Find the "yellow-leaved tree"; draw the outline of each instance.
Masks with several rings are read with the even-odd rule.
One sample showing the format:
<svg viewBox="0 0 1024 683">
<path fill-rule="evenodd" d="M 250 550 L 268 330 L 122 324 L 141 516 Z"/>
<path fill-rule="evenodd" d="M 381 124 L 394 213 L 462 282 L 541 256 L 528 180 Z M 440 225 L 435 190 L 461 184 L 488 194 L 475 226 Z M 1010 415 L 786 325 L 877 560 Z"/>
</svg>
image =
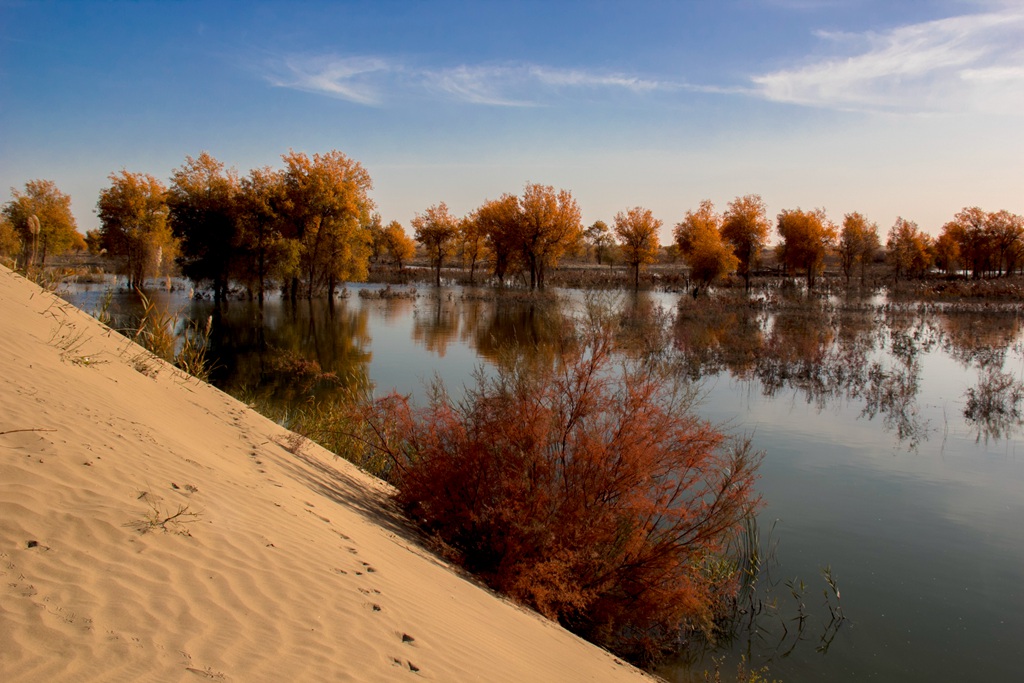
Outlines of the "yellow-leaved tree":
<svg viewBox="0 0 1024 683">
<path fill-rule="evenodd" d="M 576 249 L 582 237 L 582 230 L 580 209 L 571 192 L 563 189 L 556 192 L 553 187 L 533 183 L 527 184 L 520 202 L 519 229 L 516 240 L 522 255 L 526 268 L 529 272 L 531 288 L 543 289 L 545 285 L 545 276 L 548 269 L 556 266 L 563 255 Z"/>
<path fill-rule="evenodd" d="M 109 175 L 110 186 L 101 190 L 97 204 L 97 212 L 100 219 L 100 243 L 109 255 L 124 258 L 124 270 L 131 287 L 142 287 L 146 277 L 160 274 L 177 254 L 177 239 L 173 236 L 168 220 L 168 211 L 165 186 L 152 175 L 123 171 Z"/>
<path fill-rule="evenodd" d="M 445 259 L 453 254 L 457 245 L 459 221 L 450 212 L 446 204 L 442 202 L 429 208 L 422 214 L 416 214 L 411 223 L 415 233 L 415 240 L 420 243 L 427 252 L 431 263 L 435 270 L 435 285 L 440 286 L 441 270 Z"/>
<path fill-rule="evenodd" d="M 730 202 L 723 218 L 722 237 L 732 245 L 734 253 L 738 259 L 738 272 L 744 278 L 745 286 L 749 291 L 751 272 L 758 262 L 762 251 L 766 243 L 770 228 L 765 201 L 758 195 L 753 194 L 739 197 Z"/>
<path fill-rule="evenodd" d="M 615 233 L 618 239 L 623 260 L 634 269 L 634 287 L 639 288 L 639 274 L 641 266 L 652 263 L 656 260 L 660 247 L 658 232 L 662 224 L 661 220 L 655 218 L 650 210 L 639 207 L 634 207 L 625 212 L 619 212 L 615 217 Z"/>
<path fill-rule="evenodd" d="M 415 256 L 415 243 L 406 233 L 399 221 L 392 221 L 383 228 L 381 241 L 383 254 L 396 266 L 398 270 L 402 270 L 403 266 Z"/>
<path fill-rule="evenodd" d="M 702 289 L 706 289 L 718 279 L 737 269 L 739 261 L 722 235 L 722 216 L 715 211 L 713 203 L 709 200 L 703 200 L 696 211 L 687 211 L 682 221 L 675 226 L 674 235 L 680 252 L 690 269 L 690 278 L 693 285 L 692 295 L 695 299 Z"/>
<path fill-rule="evenodd" d="M 866 269 L 880 247 L 877 223 L 870 222 L 861 214 L 856 212 L 845 214 L 839 238 L 838 249 L 839 261 L 848 285 L 855 266 L 859 266 L 861 284 L 864 284 Z"/>
<path fill-rule="evenodd" d="M 285 214 L 289 237 L 298 240 L 300 265 L 306 279 L 307 297 L 312 298 L 314 292 L 325 291 L 331 298 L 338 283 L 363 280 L 367 277 L 371 238 L 367 228 L 374 205 L 368 194 L 372 187 L 370 175 L 362 165 L 339 151 L 332 151 L 311 156 L 292 151 L 284 156 Z"/>
<path fill-rule="evenodd" d="M 778 215 L 777 229 L 782 241 L 779 247 L 780 259 L 787 269 L 804 270 L 808 288 L 813 287 L 817 274 L 822 268 L 826 255 L 834 246 L 837 235 L 836 226 L 827 217 L 823 209 L 805 211 L 798 208 L 794 210 L 784 210 Z"/>
<path fill-rule="evenodd" d="M 20 238 L 22 249 L 22 259 L 27 271 L 36 265 L 44 266 L 47 256 L 61 254 L 73 249 L 85 249 L 84 237 L 77 231 L 77 225 L 70 208 L 71 198 L 59 190 L 52 180 L 37 179 L 26 182 L 24 192 L 12 188 L 12 199 L 3 206 L 2 212 Z"/>
</svg>

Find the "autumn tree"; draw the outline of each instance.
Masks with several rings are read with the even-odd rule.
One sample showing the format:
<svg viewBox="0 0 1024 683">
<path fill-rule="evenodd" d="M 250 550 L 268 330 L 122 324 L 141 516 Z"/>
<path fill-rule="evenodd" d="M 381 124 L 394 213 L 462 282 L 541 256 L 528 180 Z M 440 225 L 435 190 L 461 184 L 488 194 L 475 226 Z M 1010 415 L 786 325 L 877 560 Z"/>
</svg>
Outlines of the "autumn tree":
<svg viewBox="0 0 1024 683">
<path fill-rule="evenodd" d="M 477 211 L 459 221 L 458 228 L 458 253 L 464 267 L 468 267 L 470 272 L 470 285 L 475 284 L 475 275 L 477 267 L 486 257 L 488 251 L 487 246 L 487 236 Z"/>
<path fill-rule="evenodd" d="M 780 259 L 786 267 L 796 270 L 803 269 L 806 274 L 807 288 L 813 288 L 817 273 L 821 270 L 826 256 L 833 247 L 836 239 L 836 227 L 827 217 L 823 209 L 804 211 L 798 208 L 794 210 L 783 210 L 777 217 L 777 230 L 782 240 L 779 249 Z"/>
<path fill-rule="evenodd" d="M 837 250 L 841 267 L 848 285 L 855 267 L 859 267 L 861 283 L 863 286 L 867 266 L 873 259 L 880 246 L 877 223 L 869 222 L 861 213 L 854 212 L 845 215 L 840 234 Z"/>
<path fill-rule="evenodd" d="M 598 220 L 585 229 L 583 238 L 586 245 L 592 252 L 598 265 L 608 262 L 611 266 L 611 252 L 614 246 L 615 242 L 610 229 L 604 221 Z"/>
<path fill-rule="evenodd" d="M 920 277 L 931 267 L 933 258 L 929 236 L 918 228 L 916 223 L 899 217 L 889 232 L 886 245 L 887 257 L 893 272 L 894 279 L 898 280 L 902 277 Z"/>
<path fill-rule="evenodd" d="M 514 195 L 507 193 L 495 200 L 488 200 L 472 214 L 477 224 L 476 229 L 484 236 L 486 250 L 492 263 L 494 277 L 500 287 L 504 284 L 506 276 L 519 267 L 521 251 L 518 245 L 520 218 L 519 198 Z"/>
<path fill-rule="evenodd" d="M 701 290 L 709 287 L 718 279 L 737 269 L 739 261 L 733 252 L 731 245 L 724 240 L 721 233 L 723 217 L 715 211 L 713 204 L 710 200 L 703 200 L 696 211 L 687 211 L 683 220 L 674 228 L 674 237 L 680 253 L 690 269 L 690 279 L 694 283 L 693 294 L 695 299 Z"/>
<path fill-rule="evenodd" d="M 322 154 L 309 155 L 292 151 L 282 157 L 285 163 L 284 177 L 286 236 L 298 240 L 300 265 L 305 278 L 307 297 L 311 298 L 316 291 L 325 291 L 332 299 L 338 283 L 366 279 L 371 239 L 365 227 L 369 222 L 374 205 L 369 196 L 372 185 L 371 177 L 362 165 L 338 150 Z M 293 279 L 292 287 L 293 297 L 297 286 L 297 279 Z"/>
<path fill-rule="evenodd" d="M 37 179 L 26 182 L 24 192 L 11 188 L 12 199 L 3 205 L 2 212 L 18 236 L 22 246 L 22 261 L 28 271 L 35 266 L 45 266 L 47 256 L 62 254 L 70 250 L 85 248 L 84 238 L 77 230 L 77 225 L 70 207 L 72 198 L 59 190 L 52 180 Z"/>
<path fill-rule="evenodd" d="M 123 171 L 109 175 L 110 186 L 101 190 L 97 204 L 97 213 L 101 223 L 99 235 L 102 247 L 109 255 L 123 257 L 130 287 L 141 287 L 147 277 L 159 274 L 163 264 L 171 262 L 177 251 L 177 244 L 168 222 L 168 206 L 166 200 L 166 187 L 152 175 Z"/>
<path fill-rule="evenodd" d="M 399 221 L 392 221 L 382 230 L 382 254 L 401 271 L 404 265 L 415 256 L 415 243 L 406 233 Z"/>
<path fill-rule="evenodd" d="M 955 273 L 960 267 L 962 262 L 961 260 L 959 244 L 954 236 L 948 230 L 944 230 L 936 240 L 934 245 L 935 263 L 937 267 L 941 268 L 947 275 Z"/>
<path fill-rule="evenodd" d="M 22 242 L 12 222 L 4 213 L 0 213 L 0 262 L 6 262 L 13 265 L 16 258 L 22 249 Z"/>
<path fill-rule="evenodd" d="M 641 266 L 655 262 L 659 253 L 660 245 L 658 232 L 662 224 L 661 220 L 655 218 L 650 210 L 639 207 L 634 207 L 624 212 L 618 212 L 615 217 L 615 233 L 619 242 L 624 261 L 634 269 L 634 287 L 639 288 L 639 274 Z"/>
<path fill-rule="evenodd" d="M 495 376 L 481 374 L 458 400 L 437 386 L 425 408 L 414 410 L 403 397 L 392 395 L 379 401 L 367 417 L 382 438 L 374 444 L 394 460 L 399 502 L 430 536 L 439 538 L 465 566 L 489 584 L 588 639 L 634 661 L 644 664 L 673 649 L 683 624 L 711 626 L 718 605 L 728 600 L 730 588 L 707 580 L 704 568 L 724 551 L 728 536 L 758 506 L 754 488 L 758 457 L 743 446 L 730 447 L 722 433 L 693 413 L 689 395 L 655 364 L 638 362 L 619 367 L 610 326 L 595 326 L 582 331 L 583 344 L 571 347 L 563 362 L 539 367 L 525 362 L 497 366 Z"/>
<path fill-rule="evenodd" d="M 955 215 L 952 221 L 943 226 L 943 232 L 949 234 L 958 244 L 960 256 L 965 266 L 970 269 L 972 278 L 977 279 L 990 267 L 993 252 L 990 233 L 988 229 L 988 214 L 979 207 L 966 207 Z"/>
<path fill-rule="evenodd" d="M 268 167 L 251 169 L 249 174 L 241 179 L 237 202 L 237 221 L 239 249 L 235 269 L 236 277 L 255 295 L 261 306 L 264 302 L 265 292 L 273 281 L 284 281 L 294 275 L 298 267 L 296 245 L 285 238 L 284 215 L 286 199 L 283 171 Z"/>
<path fill-rule="evenodd" d="M 171 228 L 175 237 L 180 240 L 179 262 L 186 277 L 197 283 L 209 281 L 213 284 L 215 301 L 224 301 L 239 242 L 236 214 L 239 185 L 238 174 L 206 152 L 202 152 L 197 159 L 187 155 L 185 164 L 174 171 L 166 194 Z"/>
<path fill-rule="evenodd" d="M 418 214 L 412 219 L 411 224 L 415 232 L 415 240 L 420 243 L 429 255 L 430 261 L 435 270 L 435 282 L 438 287 L 441 283 L 441 270 L 445 259 L 453 254 L 455 250 L 459 233 L 458 228 L 459 222 L 450 212 L 446 204 L 442 203 L 430 207 L 422 214 Z"/>
<path fill-rule="evenodd" d="M 369 222 L 364 226 L 367 234 L 369 248 L 368 259 L 371 264 L 375 264 L 383 260 L 385 256 L 383 240 L 384 232 L 384 227 L 381 215 L 376 212 L 371 214 Z"/>
<path fill-rule="evenodd" d="M 555 191 L 553 187 L 537 184 L 527 184 L 520 202 L 518 231 L 515 237 L 530 277 L 530 288 L 544 289 L 547 269 L 556 266 L 565 253 L 575 250 L 582 237 L 579 206 L 570 191 L 564 190 Z"/>
<path fill-rule="evenodd" d="M 1008 276 L 1015 272 L 1024 252 L 1024 217 L 1004 210 L 987 214 L 986 230 L 989 236 L 989 243 L 993 253 L 993 261 L 996 267 L 1000 269 L 1003 276 Z"/>
<path fill-rule="evenodd" d="M 758 262 L 762 251 L 766 243 L 770 228 L 766 205 L 759 195 L 753 194 L 737 198 L 730 202 L 724 216 L 721 234 L 724 239 L 731 244 L 738 261 L 738 272 L 744 278 L 745 288 L 749 291 L 751 272 Z"/>
<path fill-rule="evenodd" d="M 88 253 L 92 255 L 100 255 L 104 253 L 103 238 L 102 231 L 98 228 L 87 230 L 84 239 Z"/>
</svg>

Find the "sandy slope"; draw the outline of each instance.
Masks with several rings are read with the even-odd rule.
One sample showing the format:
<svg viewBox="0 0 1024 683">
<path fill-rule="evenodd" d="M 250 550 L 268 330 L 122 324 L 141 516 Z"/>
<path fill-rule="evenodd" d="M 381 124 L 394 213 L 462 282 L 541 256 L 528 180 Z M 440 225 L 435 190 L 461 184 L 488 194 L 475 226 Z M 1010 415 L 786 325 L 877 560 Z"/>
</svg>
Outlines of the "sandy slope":
<svg viewBox="0 0 1024 683">
<path fill-rule="evenodd" d="M 455 573 L 417 545 L 387 501 L 388 487 L 311 444 L 291 453 L 287 432 L 226 395 L 147 358 L 143 351 L 81 312 L 0 267 L 0 582 L 0 681 L 344 681 L 353 680 L 524 681 L 642 680 L 644 675 L 554 625 L 501 600 Z M 185 513 L 161 527 L 155 523 L 181 510 Z"/>
</svg>

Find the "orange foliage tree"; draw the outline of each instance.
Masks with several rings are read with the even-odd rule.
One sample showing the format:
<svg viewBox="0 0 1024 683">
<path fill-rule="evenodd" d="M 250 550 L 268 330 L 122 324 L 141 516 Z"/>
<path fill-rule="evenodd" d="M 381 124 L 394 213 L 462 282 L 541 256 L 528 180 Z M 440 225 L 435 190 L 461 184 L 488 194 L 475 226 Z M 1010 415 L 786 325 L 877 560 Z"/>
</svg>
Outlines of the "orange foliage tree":
<svg viewBox="0 0 1024 683">
<path fill-rule="evenodd" d="M 307 279 L 307 297 L 311 299 L 315 290 L 323 290 L 332 298 L 337 283 L 366 279 L 372 237 L 366 226 L 370 224 L 374 203 L 369 197 L 372 181 L 366 169 L 357 161 L 336 150 L 311 156 L 292 151 L 282 157 L 284 162 L 285 218 L 290 227 L 288 237 L 298 240 L 300 263 Z"/>
<path fill-rule="evenodd" d="M 415 233 L 415 240 L 421 244 L 428 254 L 431 263 L 435 270 L 435 284 L 440 287 L 441 281 L 441 271 L 445 258 L 453 254 L 457 243 L 459 221 L 450 212 L 446 204 L 442 202 L 429 208 L 422 214 L 416 214 L 411 223 Z"/>
<path fill-rule="evenodd" d="M 544 289 L 547 270 L 556 266 L 563 255 L 576 249 L 582 239 L 583 231 L 580 220 L 580 209 L 571 192 L 563 189 L 556 192 L 552 186 L 530 183 L 526 187 L 519 203 L 519 222 L 516 242 L 521 252 L 525 267 L 529 271 L 531 288 Z"/>
<path fill-rule="evenodd" d="M 693 296 L 697 297 L 702 289 L 706 289 L 718 278 L 726 275 L 736 269 L 739 263 L 730 246 L 723 239 L 721 234 L 722 218 L 715 210 L 711 200 L 704 200 L 696 211 L 687 211 L 683 221 L 677 224 L 674 230 L 674 236 L 680 252 L 690 269 L 690 278 L 694 285 Z"/>
<path fill-rule="evenodd" d="M 753 489 L 758 459 L 745 444 L 731 447 L 720 430 L 691 414 L 688 394 L 650 362 L 617 366 L 610 325 L 587 330 L 584 343 L 569 351 L 561 363 L 540 368 L 521 362 L 498 367 L 496 377 L 481 375 L 460 401 L 435 386 L 427 406 L 414 410 L 403 397 L 392 395 L 377 402 L 367 420 L 381 438 L 376 445 L 394 458 L 399 502 L 428 533 L 441 540 L 456 559 L 491 585 L 590 640 L 642 664 L 676 647 L 682 627 L 709 628 L 717 607 L 733 587 L 731 580 L 709 580 L 709 571 L 731 531 L 759 503 Z"/>
<path fill-rule="evenodd" d="M 415 256 L 415 242 L 406 233 L 399 221 L 392 221 L 382 229 L 381 243 L 383 252 L 398 269 L 402 270 L 403 266 Z"/>
<path fill-rule="evenodd" d="M 650 210 L 639 207 L 634 207 L 625 212 L 619 212 L 615 217 L 615 233 L 620 242 L 623 258 L 634 270 L 634 286 L 639 288 L 639 274 L 641 266 L 652 263 L 656 260 L 660 247 L 658 232 L 663 222 L 655 218 Z"/>
<path fill-rule="evenodd" d="M 798 208 L 794 210 L 783 210 L 777 217 L 777 230 L 783 241 L 779 247 L 780 260 L 789 268 L 805 270 L 808 288 L 813 287 L 817 273 L 823 266 L 826 255 L 834 246 L 837 235 L 836 227 L 827 217 L 823 209 L 805 211 Z"/>
<path fill-rule="evenodd" d="M 943 226 L 942 236 L 948 242 L 955 242 L 962 264 L 971 270 L 972 278 L 976 279 L 988 274 L 1000 273 L 1007 276 L 1015 271 L 1024 251 L 1024 218 L 1006 211 L 988 213 L 977 207 L 966 207 L 956 214 L 953 220 Z"/>
<path fill-rule="evenodd" d="M 880 247 L 880 242 L 877 223 L 869 222 L 860 212 L 845 214 L 837 250 L 841 267 L 848 285 L 855 265 L 860 267 L 861 284 L 864 285 L 866 268 Z"/>
<path fill-rule="evenodd" d="M 97 213 L 101 221 L 100 234 L 101 244 L 108 254 L 125 258 L 125 269 L 131 288 L 142 287 L 146 277 L 158 274 L 164 262 L 170 262 L 175 255 L 175 241 L 167 221 L 168 209 L 165 197 L 166 187 L 152 175 L 123 171 L 109 174 L 110 186 L 101 190 L 97 204 Z"/>
<path fill-rule="evenodd" d="M 475 224 L 474 229 L 483 236 L 485 253 L 492 263 L 493 274 L 499 286 L 504 284 L 505 279 L 518 265 L 519 250 L 517 246 L 517 238 L 519 230 L 519 199 L 514 195 L 506 193 L 496 200 L 488 200 L 472 214 L 472 219 Z"/>
<path fill-rule="evenodd" d="M 751 270 L 755 266 L 766 243 L 770 228 L 765 201 L 758 195 L 753 194 L 735 198 L 728 206 L 724 216 L 721 233 L 723 238 L 730 243 L 739 262 L 738 272 L 744 278 L 745 288 L 749 290 Z"/>
<path fill-rule="evenodd" d="M 933 262 L 932 245 L 930 237 L 919 229 L 918 225 L 899 216 L 890 231 L 886 245 L 887 255 L 895 280 L 905 277 L 921 277 L 931 266 Z"/>
</svg>

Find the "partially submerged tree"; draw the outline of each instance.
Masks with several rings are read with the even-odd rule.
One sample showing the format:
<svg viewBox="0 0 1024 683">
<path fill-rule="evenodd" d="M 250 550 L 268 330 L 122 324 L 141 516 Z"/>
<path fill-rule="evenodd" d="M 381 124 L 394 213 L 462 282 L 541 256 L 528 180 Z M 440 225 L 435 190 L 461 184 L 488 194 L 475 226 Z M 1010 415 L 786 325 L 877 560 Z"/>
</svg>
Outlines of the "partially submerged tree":
<svg viewBox="0 0 1024 683">
<path fill-rule="evenodd" d="M 366 227 L 370 222 L 374 205 L 368 194 L 373 185 L 369 174 L 361 164 L 336 150 L 311 156 L 293 151 L 283 156 L 285 167 L 284 173 L 286 237 L 298 240 L 300 263 L 305 279 L 307 298 L 311 298 L 315 292 L 324 291 L 332 298 L 337 284 L 351 280 L 363 280 L 367 276 L 371 239 Z M 292 296 L 297 288 L 297 279 L 293 279 Z"/>
<path fill-rule="evenodd" d="M 972 278 L 976 279 L 980 278 L 990 265 L 992 252 L 990 235 L 987 228 L 988 214 L 978 207 L 966 207 L 956 214 L 953 220 L 943 227 L 943 232 L 948 234 L 957 242 L 959 254 L 965 266 L 971 270 Z"/>
<path fill-rule="evenodd" d="M 837 249 L 841 268 L 848 285 L 855 267 L 859 267 L 861 284 L 864 285 L 866 269 L 880 248 L 880 243 L 877 223 L 869 222 L 861 213 L 854 212 L 845 215 L 841 230 Z"/>
<path fill-rule="evenodd" d="M 124 258 L 125 273 L 132 288 L 140 288 L 147 277 L 159 274 L 164 265 L 171 262 L 177 252 L 177 241 L 173 235 L 168 220 L 169 209 L 166 200 L 166 187 L 152 175 L 123 171 L 109 175 L 110 186 L 101 190 L 97 204 L 97 211 L 101 224 L 99 238 L 101 248 L 106 250 L 108 255 Z"/>
<path fill-rule="evenodd" d="M 1024 251 L 1024 218 L 1004 210 L 988 213 L 977 207 L 966 207 L 956 214 L 953 220 L 944 225 L 940 239 L 955 242 L 961 263 L 971 270 L 972 278 L 976 279 L 989 274 L 1008 275 L 1016 271 Z"/>
<path fill-rule="evenodd" d="M 895 280 L 905 277 L 921 277 L 931 267 L 933 260 L 930 237 L 918 228 L 916 223 L 899 217 L 890 230 L 886 244 L 887 258 L 890 264 Z"/>
<path fill-rule="evenodd" d="M 762 251 L 766 243 L 770 228 L 766 205 L 759 195 L 753 194 L 735 198 L 729 205 L 724 215 L 721 233 L 723 238 L 731 244 L 739 263 L 738 272 L 744 278 L 745 288 L 749 291 L 751 272 L 758 262 Z"/>
<path fill-rule="evenodd" d="M 496 200 L 488 200 L 473 213 L 477 230 L 484 235 L 485 246 L 493 265 L 493 274 L 499 286 L 504 284 L 506 276 L 518 269 L 521 264 L 518 243 L 519 224 L 520 219 L 518 198 L 514 195 L 506 193 Z"/>
<path fill-rule="evenodd" d="M 284 212 L 286 199 L 283 172 L 269 167 L 251 169 L 249 174 L 241 179 L 237 213 L 240 252 L 236 269 L 236 277 L 246 285 L 250 292 L 255 294 L 260 305 L 264 303 L 265 293 L 272 281 L 282 282 L 294 275 L 297 269 L 297 249 L 284 238 Z"/>
<path fill-rule="evenodd" d="M 779 247 L 780 259 L 787 268 L 805 270 L 807 287 L 813 287 L 817 274 L 821 270 L 826 256 L 833 247 L 836 239 L 836 227 L 827 217 L 823 209 L 805 211 L 798 208 L 794 210 L 784 210 L 778 215 L 777 229 L 782 241 Z"/>
<path fill-rule="evenodd" d="M 676 225 L 674 234 L 679 250 L 690 269 L 689 277 L 693 283 L 693 297 L 697 297 L 702 289 L 708 289 L 718 278 L 723 277 L 736 269 L 739 263 L 729 244 L 725 242 L 721 234 L 722 217 L 716 212 L 711 200 L 704 200 L 696 211 L 687 211 L 683 221 Z"/>
<path fill-rule="evenodd" d="M 993 259 L 1003 276 L 1011 275 L 1016 271 L 1024 253 L 1024 216 L 1013 214 L 1005 210 L 989 213 L 987 225 L 992 247 L 994 252 Z"/>
<path fill-rule="evenodd" d="M 610 326 L 586 330 L 586 341 L 560 363 L 540 367 L 523 362 L 498 366 L 494 378 L 481 373 L 462 399 L 455 400 L 437 385 L 426 408 L 415 410 L 396 394 L 379 401 L 368 418 L 380 438 L 375 445 L 395 460 L 400 503 L 426 532 L 441 539 L 460 562 L 491 585 L 594 642 L 640 663 L 651 661 L 676 646 L 683 624 L 709 627 L 728 587 L 711 583 L 704 570 L 723 550 L 730 532 L 758 506 L 753 488 L 758 460 L 745 444 L 731 448 L 723 434 L 691 411 L 690 396 L 654 363 L 635 362 L 617 368 Z"/>
<path fill-rule="evenodd" d="M 458 228 L 458 253 L 464 267 L 468 267 L 470 272 L 470 285 L 475 284 L 476 268 L 486 257 L 488 251 L 487 246 L 487 236 L 479 216 L 479 212 L 474 212 L 459 221 Z"/>
<path fill-rule="evenodd" d="M 961 267 L 962 261 L 958 242 L 952 234 L 948 231 L 944 230 L 936 240 L 934 245 L 935 265 L 948 275 L 955 274 Z"/>
<path fill-rule="evenodd" d="M 435 270 L 435 284 L 440 287 L 441 281 L 441 271 L 445 259 L 453 254 L 457 245 L 459 222 L 450 212 L 446 204 L 442 203 L 430 207 L 422 214 L 416 214 L 411 223 L 415 233 L 415 240 L 421 244 L 429 256 L 430 262 Z"/>
<path fill-rule="evenodd" d="M 403 266 L 415 256 L 415 243 L 406 233 L 399 221 L 392 221 L 382 230 L 382 257 L 387 258 L 398 270 L 402 270 Z"/>
<path fill-rule="evenodd" d="M 216 302 L 226 298 L 231 271 L 238 253 L 239 243 L 236 214 L 239 185 L 237 173 L 204 151 L 197 158 L 187 156 L 185 164 L 173 172 L 171 184 L 166 194 L 169 211 L 169 219 L 174 236 L 180 240 L 179 262 L 186 277 L 197 283 L 208 281 L 212 283 Z"/>
<path fill-rule="evenodd" d="M 579 206 L 570 191 L 564 190 L 555 191 L 553 187 L 532 183 L 527 185 L 519 202 L 519 225 L 515 239 L 530 277 L 530 288 L 544 289 L 547 269 L 556 266 L 563 255 L 576 249 L 582 237 Z"/>
<path fill-rule="evenodd" d="M 634 207 L 625 212 L 619 212 L 615 217 L 615 232 L 620 244 L 624 261 L 632 267 L 634 272 L 634 287 L 639 288 L 639 274 L 641 266 L 654 262 L 658 255 L 660 247 L 658 232 L 662 224 L 661 220 L 655 218 L 650 210 L 639 207 Z"/>
</svg>

